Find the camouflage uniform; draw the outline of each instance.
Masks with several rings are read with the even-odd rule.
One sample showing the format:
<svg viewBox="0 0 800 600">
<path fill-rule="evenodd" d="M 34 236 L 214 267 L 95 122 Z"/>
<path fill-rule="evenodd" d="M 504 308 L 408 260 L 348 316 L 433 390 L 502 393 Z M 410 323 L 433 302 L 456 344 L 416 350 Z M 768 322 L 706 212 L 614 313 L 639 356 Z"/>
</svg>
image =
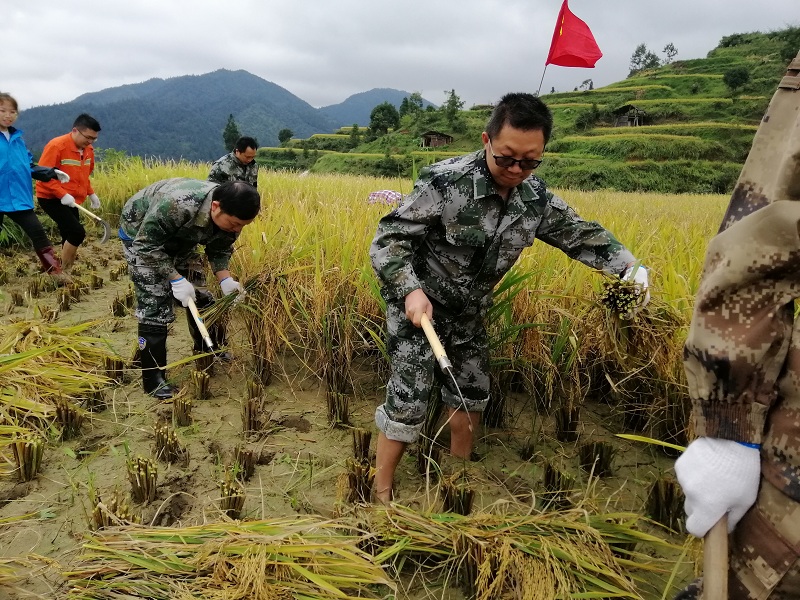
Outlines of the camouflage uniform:
<svg viewBox="0 0 800 600">
<path fill-rule="evenodd" d="M 756 502 L 737 525 L 730 540 L 729 597 L 734 600 L 800 598 L 800 319 L 795 319 L 795 300 L 800 297 L 800 176 L 800 53 L 779 85 L 760 126 L 732 196 L 720 233 L 710 242 L 684 353 L 684 361 L 696 435 L 761 445 L 761 484 Z M 702 581 L 691 584 L 678 598 L 696 598 L 702 595 Z"/>
<path fill-rule="evenodd" d="M 404 303 L 405 295 L 421 287 L 433 304 L 435 325 L 454 367 L 455 376 L 471 411 L 484 410 L 489 398 L 487 337 L 482 320 L 492 301 L 492 290 L 517 260 L 523 250 L 538 238 L 590 266 L 618 276 L 635 258 L 616 238 L 597 223 L 582 220 L 562 199 L 548 191 L 542 179 L 532 176 L 512 190 L 506 202 L 498 195 L 487 165 L 483 149 L 474 153 L 440 162 L 422 170 L 414 189 L 398 207 L 381 220 L 370 250 L 373 266 L 382 285 L 381 293 L 387 304 L 388 351 L 393 368 L 385 403 L 376 410 L 376 423 L 389 439 L 411 443 L 419 436 L 436 364 L 422 331 L 406 321 Z M 447 386 L 441 395 L 448 406 L 459 408 L 461 401 Z"/>
<path fill-rule="evenodd" d="M 705 269 L 685 350 L 685 365 L 697 435 L 761 444 L 762 483 L 756 503 L 735 528 L 730 550 L 729 598 L 800 598 L 800 429 L 800 319 L 795 321 L 793 299 L 800 297 L 800 201 L 781 201 L 772 203 L 732 225 L 713 239 L 706 255 Z M 678 598 L 696 598 L 699 586 L 695 584 Z"/>
<path fill-rule="evenodd" d="M 202 285 L 202 275 L 190 273 L 198 258 L 196 247 L 202 243 L 213 272 L 227 269 L 237 234 L 219 230 L 210 217 L 212 191 L 219 185 L 211 182 L 182 178 L 175 178 L 157 182 L 138 192 L 127 201 L 122 210 L 120 230 L 130 274 L 136 291 L 137 303 L 136 316 L 140 323 L 166 325 L 174 320 L 172 295 L 169 279 L 175 270 Z"/>
<path fill-rule="evenodd" d="M 231 152 L 218 159 L 213 163 L 209 173 L 208 180 L 217 183 L 223 183 L 229 181 L 243 181 L 257 187 L 258 170 L 258 166 L 255 160 L 248 164 L 244 164 Z"/>
</svg>

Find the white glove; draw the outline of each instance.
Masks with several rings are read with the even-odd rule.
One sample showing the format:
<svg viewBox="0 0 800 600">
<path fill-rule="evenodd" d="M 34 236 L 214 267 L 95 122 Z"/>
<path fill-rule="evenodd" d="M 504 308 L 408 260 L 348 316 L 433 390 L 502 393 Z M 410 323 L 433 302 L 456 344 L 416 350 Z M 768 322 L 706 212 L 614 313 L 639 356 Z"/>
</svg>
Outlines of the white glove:
<svg viewBox="0 0 800 600">
<path fill-rule="evenodd" d="M 78 205 L 77 204 L 74 197 L 73 196 L 69 194 L 65 194 L 60 200 L 61 204 L 70 207 L 75 207 Z"/>
<path fill-rule="evenodd" d="M 221 290 L 224 295 L 228 295 L 232 293 L 242 293 L 243 291 L 241 284 L 232 277 L 228 276 L 219 282 Z"/>
<path fill-rule="evenodd" d="M 54 173 L 56 174 L 57 178 L 60 183 L 66 183 L 70 181 L 70 176 L 66 173 L 60 170 L 56 169 L 54 169 Z"/>
<path fill-rule="evenodd" d="M 635 312 L 645 307 L 650 302 L 650 297 L 648 279 L 648 273 L 646 267 L 633 265 L 633 266 L 626 270 L 622 277 L 622 280 L 627 281 L 632 281 L 637 287 L 637 292 L 642 298 L 634 311 Z"/>
<path fill-rule="evenodd" d="M 88 198 L 90 202 L 90 208 L 95 209 L 99 209 L 101 205 L 100 200 L 97 195 L 93 193 Z"/>
<path fill-rule="evenodd" d="M 196 301 L 196 291 L 193 285 L 183 277 L 181 277 L 175 280 L 170 280 L 173 296 L 185 307 L 189 305 L 189 300 Z"/>
<path fill-rule="evenodd" d="M 728 514 L 728 528 L 729 534 L 757 499 L 760 476 L 760 451 L 734 441 L 716 438 L 700 437 L 691 443 L 675 463 L 675 472 L 685 495 L 686 529 L 694 536 L 703 537 L 723 515 Z"/>
</svg>

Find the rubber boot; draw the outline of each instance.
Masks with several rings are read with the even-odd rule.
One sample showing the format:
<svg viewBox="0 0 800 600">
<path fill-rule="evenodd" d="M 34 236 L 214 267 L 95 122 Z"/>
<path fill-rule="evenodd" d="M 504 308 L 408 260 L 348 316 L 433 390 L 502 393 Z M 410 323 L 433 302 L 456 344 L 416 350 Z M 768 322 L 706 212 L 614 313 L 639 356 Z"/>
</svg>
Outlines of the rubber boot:
<svg viewBox="0 0 800 600">
<path fill-rule="evenodd" d="M 167 351 L 166 344 L 168 329 L 166 325 L 153 325 L 140 323 L 138 327 L 139 345 L 141 349 L 142 382 L 144 391 L 155 398 L 162 399 L 172 398 L 176 390 L 168 384 L 165 377 L 166 373 L 164 368 L 167 363 Z"/>
<path fill-rule="evenodd" d="M 227 347 L 226 333 L 227 329 L 226 317 L 223 316 L 219 322 L 213 324 L 209 329 L 210 336 L 215 349 L 215 354 L 222 362 L 232 362 L 233 356 L 229 351 L 220 349 Z"/>
<path fill-rule="evenodd" d="M 61 274 L 62 270 L 61 263 L 55 255 L 54 250 L 52 246 L 47 246 L 35 251 L 42 265 L 42 272 L 50 274 Z"/>
<path fill-rule="evenodd" d="M 51 276 L 56 282 L 60 286 L 70 283 L 70 278 L 63 272 L 61 263 L 56 256 L 52 246 L 47 246 L 35 251 L 41 263 L 42 272 Z"/>
<path fill-rule="evenodd" d="M 193 341 L 193 351 L 195 354 L 207 352 L 209 351 L 205 343 L 189 308 L 185 309 L 186 313 L 188 328 Z M 213 303 L 213 296 L 208 292 L 197 288 L 195 304 L 199 311 L 203 310 L 208 307 Z M 208 334 L 211 334 L 210 329 Z M 214 341 L 212 337 L 212 343 Z"/>
<path fill-rule="evenodd" d="M 228 352 L 219 349 L 227 345 L 226 334 L 226 327 L 222 324 L 216 323 L 208 326 L 209 336 L 214 346 L 214 356 L 219 359 L 225 362 L 230 362 L 233 356 Z M 193 341 L 193 351 L 195 354 L 207 352 L 209 351 L 195 322 L 190 310 L 186 309 L 188 327 Z M 213 304 L 214 298 L 209 292 L 201 290 L 196 290 L 196 305 L 199 310 L 204 310 Z"/>
</svg>

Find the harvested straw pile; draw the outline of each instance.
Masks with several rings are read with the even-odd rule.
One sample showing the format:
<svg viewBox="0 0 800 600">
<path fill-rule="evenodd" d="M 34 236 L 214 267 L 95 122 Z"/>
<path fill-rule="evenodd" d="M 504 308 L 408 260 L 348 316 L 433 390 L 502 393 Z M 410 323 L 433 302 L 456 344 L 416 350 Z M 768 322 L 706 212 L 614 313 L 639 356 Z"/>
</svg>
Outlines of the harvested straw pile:
<svg viewBox="0 0 800 600">
<path fill-rule="evenodd" d="M 639 516 L 632 514 L 592 515 L 578 509 L 560 512 L 522 515 L 481 513 L 471 516 L 461 516 L 453 513 L 422 515 L 405 508 L 395 506 L 389 510 L 376 512 L 373 528 L 385 549 L 376 556 L 376 562 L 406 569 L 413 564 L 422 572 L 430 571 L 433 558 L 439 569 L 467 586 L 477 600 L 512 598 L 523 600 L 550 600 L 554 598 L 597 597 L 641 598 L 630 576 L 630 569 L 655 569 L 653 560 L 649 555 L 630 550 L 638 541 L 665 546 L 663 541 L 638 529 Z"/>
<path fill-rule="evenodd" d="M 78 599 L 108 600 L 124 598 L 171 599 L 264 600 L 381 598 L 393 586 L 383 572 L 360 547 L 369 536 L 343 523 L 310 518 L 304 519 L 289 518 L 280 520 L 208 524 L 184 529 L 129 527 L 98 532 L 85 544 L 83 553 L 75 570 L 65 573 L 71 586 L 68 598 Z"/>
<path fill-rule="evenodd" d="M 67 327 L 36 321 L 20 321 L 0 326 L 0 389 L 3 393 L 5 410 L 26 416 L 47 417 L 55 415 L 55 404 L 58 399 L 69 398 L 76 400 L 84 399 L 91 393 L 108 385 L 109 381 L 102 369 L 104 359 L 114 356 L 102 339 L 88 336 L 85 331 L 98 323 L 89 322 Z"/>
</svg>

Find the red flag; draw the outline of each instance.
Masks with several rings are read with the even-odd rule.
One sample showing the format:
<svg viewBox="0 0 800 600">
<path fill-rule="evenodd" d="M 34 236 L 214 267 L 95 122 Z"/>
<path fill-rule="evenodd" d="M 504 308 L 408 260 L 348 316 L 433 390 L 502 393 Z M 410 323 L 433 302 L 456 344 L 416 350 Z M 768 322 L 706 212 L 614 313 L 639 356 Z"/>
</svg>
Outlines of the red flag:
<svg viewBox="0 0 800 600">
<path fill-rule="evenodd" d="M 589 27 L 569 10 L 567 0 L 564 0 L 559 13 L 548 56 L 545 65 L 552 64 L 559 66 L 593 68 L 598 60 L 603 56 Z"/>
</svg>

